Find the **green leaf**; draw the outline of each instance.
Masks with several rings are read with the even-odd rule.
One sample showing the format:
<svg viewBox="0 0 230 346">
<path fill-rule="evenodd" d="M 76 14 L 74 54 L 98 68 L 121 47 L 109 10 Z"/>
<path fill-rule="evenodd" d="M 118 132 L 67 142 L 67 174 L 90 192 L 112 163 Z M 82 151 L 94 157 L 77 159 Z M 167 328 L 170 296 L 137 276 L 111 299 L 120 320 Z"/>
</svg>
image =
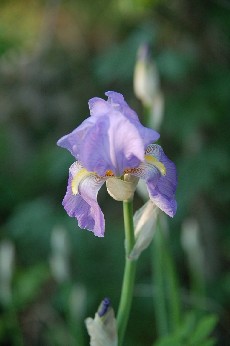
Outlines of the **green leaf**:
<svg viewBox="0 0 230 346">
<path fill-rule="evenodd" d="M 180 339 L 178 335 L 172 335 L 165 337 L 161 339 L 155 343 L 154 342 L 154 346 L 182 346 L 181 340 Z"/>
<path fill-rule="evenodd" d="M 198 346 L 214 346 L 216 343 L 215 339 L 211 338 L 209 339 L 204 341 L 203 340 L 201 344 L 200 342 Z"/>
<path fill-rule="evenodd" d="M 208 315 L 210 316 L 205 316 L 198 324 L 196 328 L 191 337 L 191 345 L 196 345 L 198 342 L 200 346 L 200 343 L 203 339 L 204 340 L 211 334 L 215 327 L 217 323 L 217 316 L 213 315 Z"/>
<path fill-rule="evenodd" d="M 215 315 L 211 315 L 205 316 L 200 319 L 196 320 L 196 315 L 193 311 L 184 316 L 184 323 L 178 328 L 176 332 L 160 339 L 153 346 L 185 346 L 183 345 L 190 346 L 212 346 L 215 344 L 215 340 L 213 338 L 209 338 L 209 336 L 215 327 L 217 322 L 217 318 Z"/>
</svg>

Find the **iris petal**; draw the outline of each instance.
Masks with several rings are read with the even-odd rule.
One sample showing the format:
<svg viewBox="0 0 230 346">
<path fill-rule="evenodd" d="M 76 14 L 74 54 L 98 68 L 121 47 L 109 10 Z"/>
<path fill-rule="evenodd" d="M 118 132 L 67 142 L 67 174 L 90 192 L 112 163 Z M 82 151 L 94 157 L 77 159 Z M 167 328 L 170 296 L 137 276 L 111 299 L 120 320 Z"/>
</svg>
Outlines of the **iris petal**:
<svg viewBox="0 0 230 346">
<path fill-rule="evenodd" d="M 109 97 L 107 102 L 113 106 L 115 110 L 118 110 L 127 117 L 131 119 L 137 120 L 139 121 L 138 117 L 135 111 L 131 109 L 127 103 L 124 99 L 123 95 L 117 92 L 111 91 L 109 91 L 104 94 Z"/>
<path fill-rule="evenodd" d="M 98 120 L 96 125 L 90 129 L 87 135 L 87 140 L 82 148 L 80 160 L 83 165 L 87 170 L 96 172 L 98 175 L 103 176 L 107 170 L 111 170 L 117 176 L 121 176 L 126 168 L 138 166 L 140 162 L 144 160 L 144 147 L 142 139 L 139 135 L 138 130 L 124 115 L 119 112 L 115 112 L 114 116 L 109 117 L 103 116 Z"/>
<path fill-rule="evenodd" d="M 145 149 L 146 149 L 147 145 L 158 140 L 160 136 L 155 130 L 144 127 L 140 122 L 138 117 L 135 111 L 132 110 L 124 99 L 123 95 L 119 93 L 113 91 L 109 91 L 104 94 L 109 97 L 107 102 L 114 106 L 113 107 L 124 115 L 135 125 L 138 130 L 139 134 L 142 139 L 143 140 Z"/>
<path fill-rule="evenodd" d="M 91 116 L 99 116 L 104 115 L 110 111 L 111 107 L 108 103 L 108 102 L 103 99 L 96 97 L 93 98 L 88 101 Z"/>
<path fill-rule="evenodd" d="M 66 211 L 69 216 L 77 218 L 79 227 L 81 228 L 85 228 L 93 232 L 96 236 L 100 237 L 104 237 L 104 231 L 105 225 L 104 216 L 97 202 L 97 195 L 99 190 L 103 184 L 105 180 L 99 178 L 94 174 L 89 173 L 88 175 L 83 177 L 79 184 L 78 189 L 79 193 L 74 196 L 72 189 L 72 181 L 83 167 L 76 161 L 70 168 L 69 173 L 69 178 L 66 195 L 65 196 L 62 203 Z"/>
<path fill-rule="evenodd" d="M 164 175 L 161 174 L 159 179 L 156 184 L 149 179 L 146 181 L 149 194 L 152 201 L 162 210 L 167 214 L 172 217 L 176 214 L 177 204 L 175 199 L 175 195 L 177 183 L 177 177 L 175 164 L 170 160 L 168 159 L 163 150 L 160 146 L 155 144 L 148 147 L 148 155 L 152 155 L 156 158 L 164 165 L 166 170 L 166 174 Z"/>
<path fill-rule="evenodd" d="M 93 127 L 96 122 L 96 120 L 94 117 L 90 117 L 88 118 L 82 122 L 83 123 L 70 133 L 64 136 L 58 140 L 57 145 L 66 149 L 70 151 L 73 156 L 78 160 L 80 155 L 81 147 L 87 139 L 87 134 L 89 130 Z"/>
<path fill-rule="evenodd" d="M 149 145 L 146 151 L 146 155 L 150 155 L 154 158 L 153 162 L 156 160 L 160 161 L 154 165 L 150 160 L 142 163 L 137 168 L 132 170 L 131 174 L 143 179 L 146 181 L 148 192 L 151 200 L 163 211 L 168 215 L 172 217 L 176 214 L 177 204 L 175 198 L 175 194 L 177 183 L 176 167 L 172 161 L 168 159 L 164 153 L 162 148 L 159 145 L 153 144 Z M 165 168 L 164 172 L 160 168 L 163 166 Z"/>
</svg>

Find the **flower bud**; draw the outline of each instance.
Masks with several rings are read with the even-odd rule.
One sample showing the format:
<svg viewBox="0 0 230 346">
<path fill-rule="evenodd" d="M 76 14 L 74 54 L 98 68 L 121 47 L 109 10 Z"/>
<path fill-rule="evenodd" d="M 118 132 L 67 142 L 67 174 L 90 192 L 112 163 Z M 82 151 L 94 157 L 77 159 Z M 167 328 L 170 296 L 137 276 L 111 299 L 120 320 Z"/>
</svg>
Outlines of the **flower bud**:
<svg viewBox="0 0 230 346">
<path fill-rule="evenodd" d="M 141 45 L 138 51 L 137 60 L 135 67 L 134 74 L 134 91 L 137 98 L 141 100 L 144 105 L 150 107 L 152 106 L 153 99 L 159 88 L 159 78 L 156 66 L 151 59 L 149 48 L 146 44 Z"/>
<path fill-rule="evenodd" d="M 134 260 L 138 259 L 138 258 L 142 252 L 144 250 L 149 246 L 153 238 L 155 230 L 155 226 L 157 218 L 159 208 L 150 200 L 144 204 L 134 215 L 134 222 L 135 244 L 129 256 L 130 259 Z"/>
<path fill-rule="evenodd" d="M 90 336 L 90 346 L 117 346 L 118 344 L 116 321 L 114 315 L 114 311 L 108 298 L 105 298 L 100 305 L 94 319 L 88 317 L 85 321 L 87 329 Z"/>
</svg>

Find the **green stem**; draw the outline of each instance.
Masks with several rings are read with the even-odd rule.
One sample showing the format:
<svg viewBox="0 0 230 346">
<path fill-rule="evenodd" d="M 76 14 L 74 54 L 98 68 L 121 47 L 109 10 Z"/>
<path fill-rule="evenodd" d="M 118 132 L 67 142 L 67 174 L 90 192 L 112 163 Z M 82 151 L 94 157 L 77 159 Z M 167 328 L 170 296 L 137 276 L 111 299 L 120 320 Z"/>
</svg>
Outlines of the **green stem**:
<svg viewBox="0 0 230 346">
<path fill-rule="evenodd" d="M 117 322 L 118 330 L 119 346 L 122 345 L 125 332 L 130 312 L 133 293 L 134 284 L 136 268 L 136 261 L 130 260 L 128 256 L 133 248 L 135 242 L 133 220 L 133 210 L 132 201 L 124 201 L 123 204 L 124 223 L 125 229 L 125 244 L 126 256 L 124 274 L 120 302 L 117 315 Z"/>
<path fill-rule="evenodd" d="M 162 245 L 162 240 L 163 242 L 161 231 L 159 227 L 159 220 L 158 220 L 156 232 L 154 237 L 153 246 L 153 273 L 154 279 L 153 284 L 155 289 L 154 300 L 154 304 L 156 320 L 156 325 L 159 337 L 163 337 L 168 335 L 169 331 L 167 310 L 166 303 L 165 287 L 165 283 L 164 270 L 165 272 L 164 263 L 164 257 Z"/>
<path fill-rule="evenodd" d="M 155 294 L 154 301 L 156 320 L 159 338 L 175 332 L 177 331 L 181 321 L 181 311 L 180 292 L 177 275 L 173 259 L 170 250 L 168 240 L 164 233 L 164 227 L 162 223 L 164 215 L 161 216 L 158 221 L 157 228 L 153 243 L 153 267 Z"/>
<path fill-rule="evenodd" d="M 175 266 L 169 246 L 167 239 L 164 239 L 165 253 L 165 266 L 166 284 L 168 295 L 167 293 L 168 307 L 169 319 L 171 331 L 171 333 L 175 333 L 178 329 L 180 325 L 181 317 L 180 291 L 178 281 L 177 274 L 175 270 Z"/>
</svg>

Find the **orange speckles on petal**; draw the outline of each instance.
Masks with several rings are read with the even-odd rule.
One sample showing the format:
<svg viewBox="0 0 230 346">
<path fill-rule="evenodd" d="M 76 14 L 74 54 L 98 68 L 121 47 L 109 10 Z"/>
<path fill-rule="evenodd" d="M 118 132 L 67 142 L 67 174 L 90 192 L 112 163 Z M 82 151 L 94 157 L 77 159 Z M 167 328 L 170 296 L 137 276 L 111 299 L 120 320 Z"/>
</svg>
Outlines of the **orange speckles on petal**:
<svg viewBox="0 0 230 346">
<path fill-rule="evenodd" d="M 142 168 L 138 167 L 134 168 L 126 169 L 124 171 L 124 174 L 141 174 L 143 170 Z"/>
<path fill-rule="evenodd" d="M 114 176 L 114 174 L 112 170 L 107 170 L 105 174 L 106 177 L 113 176 Z"/>
</svg>

